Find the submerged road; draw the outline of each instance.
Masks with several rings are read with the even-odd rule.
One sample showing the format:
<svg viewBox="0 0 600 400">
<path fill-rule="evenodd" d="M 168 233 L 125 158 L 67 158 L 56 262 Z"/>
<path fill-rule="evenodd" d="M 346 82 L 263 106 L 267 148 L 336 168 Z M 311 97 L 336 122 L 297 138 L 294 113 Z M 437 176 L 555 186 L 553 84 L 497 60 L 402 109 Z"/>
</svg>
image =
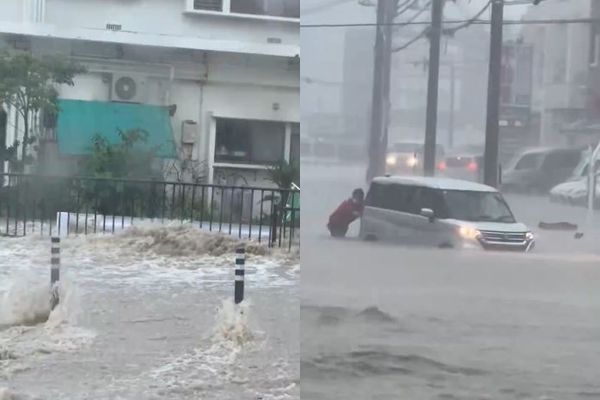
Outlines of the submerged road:
<svg viewBox="0 0 600 400">
<path fill-rule="evenodd" d="M 415 399 L 600 399 L 600 340 L 600 251 L 597 231 L 586 229 L 583 239 L 575 240 L 572 232 L 538 231 L 539 221 L 585 221 L 585 210 L 555 205 L 542 198 L 506 197 L 517 217 L 531 226 L 538 236 L 538 247 L 533 254 L 506 254 L 430 249 L 413 249 L 379 243 L 366 243 L 355 238 L 356 226 L 348 239 L 335 240 L 328 237 L 324 225 L 329 212 L 363 182 L 364 169 L 348 167 L 308 167 L 302 166 L 302 190 L 315 195 L 303 197 L 302 300 L 302 396 L 307 399 L 361 398 L 366 399 L 406 398 Z"/>
</svg>

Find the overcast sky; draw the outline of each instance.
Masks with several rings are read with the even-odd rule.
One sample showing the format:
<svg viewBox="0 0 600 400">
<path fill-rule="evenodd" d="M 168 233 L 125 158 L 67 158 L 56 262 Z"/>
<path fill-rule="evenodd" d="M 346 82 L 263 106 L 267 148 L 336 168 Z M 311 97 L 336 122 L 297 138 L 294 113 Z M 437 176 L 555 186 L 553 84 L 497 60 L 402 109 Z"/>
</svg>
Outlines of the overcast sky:
<svg viewBox="0 0 600 400">
<path fill-rule="evenodd" d="M 373 31 L 373 27 L 352 28 L 301 28 L 301 52 L 302 66 L 301 73 L 303 77 L 330 82 L 341 82 L 344 45 L 344 36 L 347 29 L 365 29 Z M 333 24 L 356 23 L 371 23 L 375 21 L 375 7 L 360 6 L 359 0 L 301 0 L 301 16 L 302 24 Z M 302 109 L 308 111 L 337 112 L 339 108 L 339 89 L 333 85 L 327 85 L 307 84 L 303 81 L 302 92 Z M 473 15 L 483 7 L 488 0 L 457 0 L 456 5 L 448 1 L 445 13 L 447 18 L 467 18 Z M 527 7 L 519 6 L 506 7 L 505 18 L 515 19 L 521 17 L 524 13 Z M 483 14 L 482 18 L 489 18 L 489 14 Z"/>
</svg>

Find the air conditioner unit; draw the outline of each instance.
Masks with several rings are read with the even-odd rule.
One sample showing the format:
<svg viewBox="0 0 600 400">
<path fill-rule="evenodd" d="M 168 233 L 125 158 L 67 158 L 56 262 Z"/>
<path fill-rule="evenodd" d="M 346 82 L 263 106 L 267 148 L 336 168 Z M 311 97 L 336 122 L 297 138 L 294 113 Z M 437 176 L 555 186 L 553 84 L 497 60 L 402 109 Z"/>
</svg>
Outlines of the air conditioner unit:
<svg viewBox="0 0 600 400">
<path fill-rule="evenodd" d="M 112 78 L 111 93 L 110 97 L 111 101 L 117 102 L 140 103 L 144 103 L 146 99 L 146 85 L 145 80 L 141 77 L 133 75 L 125 75 L 113 74 Z"/>
</svg>

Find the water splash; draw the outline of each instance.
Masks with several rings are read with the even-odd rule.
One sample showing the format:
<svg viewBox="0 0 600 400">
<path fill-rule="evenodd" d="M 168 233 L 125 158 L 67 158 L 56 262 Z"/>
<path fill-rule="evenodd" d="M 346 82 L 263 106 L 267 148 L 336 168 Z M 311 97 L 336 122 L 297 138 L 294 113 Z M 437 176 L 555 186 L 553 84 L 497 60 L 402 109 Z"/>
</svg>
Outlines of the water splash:
<svg viewBox="0 0 600 400">
<path fill-rule="evenodd" d="M 22 325 L 26 326 L 35 325 L 46 322 L 51 314 L 50 303 L 50 289 L 49 284 L 41 284 L 32 279 L 24 278 L 12 280 L 12 284 L 4 294 L 0 300 L 0 329 L 9 327 Z"/>
<path fill-rule="evenodd" d="M 248 318 L 250 310 L 250 304 L 247 300 L 237 305 L 231 300 L 224 300 L 218 309 L 217 313 L 213 339 L 217 342 L 226 345 L 232 345 L 237 347 L 241 347 L 252 340 L 254 336 L 248 324 Z"/>
</svg>

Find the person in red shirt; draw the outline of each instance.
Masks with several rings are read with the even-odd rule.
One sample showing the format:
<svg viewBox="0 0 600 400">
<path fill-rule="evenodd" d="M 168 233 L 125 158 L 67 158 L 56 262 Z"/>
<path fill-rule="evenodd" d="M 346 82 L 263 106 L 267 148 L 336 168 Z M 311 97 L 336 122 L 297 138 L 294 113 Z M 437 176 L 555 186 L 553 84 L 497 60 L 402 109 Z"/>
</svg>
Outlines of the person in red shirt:
<svg viewBox="0 0 600 400">
<path fill-rule="evenodd" d="M 344 237 L 349 229 L 350 224 L 360 217 L 362 214 L 364 206 L 364 192 L 361 188 L 353 190 L 351 198 L 344 201 L 340 204 L 334 212 L 330 215 L 327 227 L 332 237 Z"/>
</svg>

